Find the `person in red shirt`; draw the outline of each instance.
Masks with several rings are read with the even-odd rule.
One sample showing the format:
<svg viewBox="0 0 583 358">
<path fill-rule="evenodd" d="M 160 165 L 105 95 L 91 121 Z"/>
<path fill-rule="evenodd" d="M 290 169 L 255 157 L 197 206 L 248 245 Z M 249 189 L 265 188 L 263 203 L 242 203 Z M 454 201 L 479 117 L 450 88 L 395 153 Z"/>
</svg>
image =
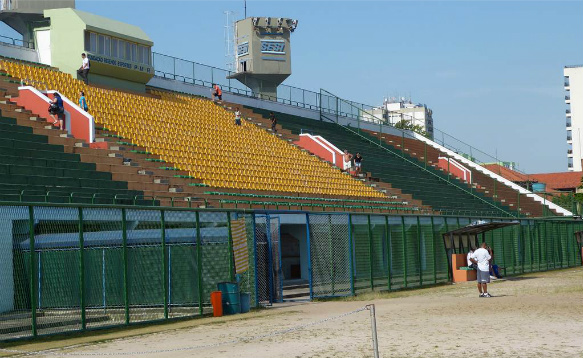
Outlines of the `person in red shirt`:
<svg viewBox="0 0 583 358">
<path fill-rule="evenodd" d="M 214 84 L 212 88 L 212 100 L 215 101 L 215 98 L 218 98 L 218 100 L 222 100 L 222 91 L 218 85 L 216 84 Z"/>
</svg>

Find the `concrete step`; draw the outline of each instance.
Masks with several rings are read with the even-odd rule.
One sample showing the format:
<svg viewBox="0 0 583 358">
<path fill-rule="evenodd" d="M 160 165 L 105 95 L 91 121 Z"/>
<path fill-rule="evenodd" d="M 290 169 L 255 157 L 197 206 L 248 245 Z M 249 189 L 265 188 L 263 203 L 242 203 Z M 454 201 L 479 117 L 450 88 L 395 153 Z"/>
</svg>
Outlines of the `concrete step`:
<svg viewBox="0 0 583 358">
<path fill-rule="evenodd" d="M 126 147 L 120 146 L 111 146 L 107 149 L 114 151 L 125 151 L 126 149 Z"/>
</svg>

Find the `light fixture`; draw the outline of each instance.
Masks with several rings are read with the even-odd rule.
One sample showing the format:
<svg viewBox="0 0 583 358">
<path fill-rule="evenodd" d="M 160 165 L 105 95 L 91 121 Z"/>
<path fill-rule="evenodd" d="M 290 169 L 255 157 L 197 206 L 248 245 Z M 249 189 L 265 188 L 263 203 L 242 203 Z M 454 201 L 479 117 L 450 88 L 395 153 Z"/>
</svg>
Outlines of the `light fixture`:
<svg viewBox="0 0 583 358">
<path fill-rule="evenodd" d="M 252 19 L 252 23 L 254 27 L 257 26 L 259 19 L 258 17 L 253 17 Z"/>
</svg>

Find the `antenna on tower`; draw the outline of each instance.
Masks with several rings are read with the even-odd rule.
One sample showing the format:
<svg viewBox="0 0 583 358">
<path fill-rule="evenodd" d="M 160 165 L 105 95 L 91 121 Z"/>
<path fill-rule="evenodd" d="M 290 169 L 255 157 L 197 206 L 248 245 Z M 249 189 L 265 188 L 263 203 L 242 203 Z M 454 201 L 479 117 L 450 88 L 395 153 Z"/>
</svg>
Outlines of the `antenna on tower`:
<svg viewBox="0 0 583 358">
<path fill-rule="evenodd" d="M 235 70 L 235 31 L 236 11 L 225 11 L 226 23 L 224 27 L 225 49 L 225 61 L 227 70 L 234 72 Z"/>
</svg>

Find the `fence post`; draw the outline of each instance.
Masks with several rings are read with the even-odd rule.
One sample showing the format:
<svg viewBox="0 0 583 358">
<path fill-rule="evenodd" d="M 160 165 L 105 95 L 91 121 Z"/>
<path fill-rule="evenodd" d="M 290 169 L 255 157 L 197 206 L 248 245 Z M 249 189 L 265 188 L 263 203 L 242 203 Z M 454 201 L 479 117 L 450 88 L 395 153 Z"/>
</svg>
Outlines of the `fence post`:
<svg viewBox="0 0 583 358">
<path fill-rule="evenodd" d="M 202 279 L 203 281 L 202 268 L 203 268 L 202 261 L 202 241 L 200 233 L 200 215 L 198 210 L 195 213 L 196 222 L 197 250 L 196 255 L 197 253 L 197 265 L 198 283 L 199 305 L 199 314 L 202 315 L 203 313 L 203 284 Z"/>
<path fill-rule="evenodd" d="M 195 64 L 193 61 L 192 66 L 192 83 L 195 84 L 196 84 L 196 77 Z"/>
<path fill-rule="evenodd" d="M 419 216 L 417 216 L 417 227 L 418 247 L 418 255 L 419 275 L 419 286 L 422 286 L 423 282 L 423 278 L 422 277 L 423 273 L 422 264 L 422 252 L 421 247 L 422 243 L 421 236 L 422 235 Z"/>
<path fill-rule="evenodd" d="M 338 97 L 336 97 L 336 123 L 340 122 L 339 121 L 339 114 L 338 101 Z"/>
<path fill-rule="evenodd" d="M 434 284 L 438 283 L 437 282 L 437 272 L 436 274 L 437 266 L 436 243 L 437 240 L 435 236 L 434 218 L 432 215 L 430 218 L 431 222 L 432 234 L 432 238 L 433 244 L 432 242 L 433 260 L 433 268 Z"/>
<path fill-rule="evenodd" d="M 388 219 L 388 215 L 385 215 L 385 229 L 386 227 L 385 239 L 387 250 L 388 276 L 387 281 L 388 279 L 388 289 L 390 292 L 391 288 L 391 277 L 392 261 L 392 257 L 390 234 L 390 229 Z"/>
<path fill-rule="evenodd" d="M 254 263 L 255 290 L 256 307 L 258 308 L 260 306 L 259 299 L 259 294 L 257 270 L 257 254 L 256 231 L 256 220 L 255 213 L 253 213 L 252 215 L 252 219 L 253 241 Z M 308 256 L 309 254 L 309 243 L 308 245 Z M 311 282 L 310 284 L 310 291 L 311 289 Z M 311 281 L 311 276 L 310 278 L 310 283 Z"/>
<path fill-rule="evenodd" d="M 332 295 L 335 295 L 335 272 L 336 272 L 333 258 L 334 256 L 333 243 L 332 228 L 331 215 L 326 215 L 328 216 L 329 234 L 329 238 L 330 258 L 331 258 L 330 262 L 331 284 Z"/>
<path fill-rule="evenodd" d="M 84 251 L 84 235 L 83 214 L 82 207 L 78 207 L 78 218 L 79 240 L 79 274 L 80 300 L 81 320 L 81 324 L 82 330 L 86 330 L 86 321 L 85 286 Z"/>
<path fill-rule="evenodd" d="M 426 170 L 427 167 L 427 142 L 424 141 L 424 164 Z"/>
<path fill-rule="evenodd" d="M 173 58 L 173 79 L 176 80 L 176 58 Z"/>
<path fill-rule="evenodd" d="M 520 201 L 520 192 L 517 192 L 517 204 L 518 218 L 522 217 L 521 216 Z"/>
<path fill-rule="evenodd" d="M 368 234 L 369 242 L 369 258 L 370 280 L 370 286 L 372 291 L 374 291 L 374 287 L 373 266 L 373 240 L 371 222 L 370 214 L 368 215 L 367 216 Z"/>
<path fill-rule="evenodd" d="M 407 286 L 407 250 L 406 235 L 405 220 L 404 216 L 401 216 L 402 228 L 402 232 L 403 252 L 403 282 L 405 289 Z"/>
<path fill-rule="evenodd" d="M 168 275 L 169 266 L 167 249 L 166 248 L 165 218 L 165 211 L 160 209 L 161 234 L 161 243 L 162 255 L 163 285 L 164 297 L 163 301 L 164 307 L 164 319 L 168 319 L 168 300 L 169 302 L 168 294 L 169 290 Z"/>
<path fill-rule="evenodd" d="M 36 262 L 35 257 L 36 257 L 35 248 L 34 207 L 29 206 L 29 220 L 30 262 L 30 275 L 29 279 L 30 285 L 31 316 L 32 334 L 33 338 L 37 336 L 37 295 L 38 279 Z"/>
<path fill-rule="evenodd" d="M 309 290 L 310 300 L 314 299 L 313 298 L 313 289 L 312 272 L 311 251 L 310 229 L 309 218 L 309 213 L 305 213 L 306 221 L 306 231 L 307 241 L 308 263 L 308 270 L 309 286 Z M 256 265 L 257 267 L 257 263 L 256 261 Z"/>
<path fill-rule="evenodd" d="M 541 239 L 540 226 L 542 225 L 538 224 L 538 226 L 535 221 L 535 226 L 537 239 L 538 243 L 538 271 L 541 271 L 542 251 Z"/>
<path fill-rule="evenodd" d="M 233 248 L 233 246 L 232 229 L 231 224 L 231 213 L 227 211 L 227 215 L 228 237 L 228 244 L 229 262 L 229 266 L 230 280 L 233 281 L 235 280 L 234 257 Z"/>
<path fill-rule="evenodd" d="M 350 281 L 351 295 L 353 296 L 355 295 L 354 274 L 354 265 L 353 248 L 352 227 L 351 220 L 352 216 L 349 212 L 348 217 L 348 221 L 349 243 L 349 263 L 350 277 Z"/>
<path fill-rule="evenodd" d="M 123 268 L 124 292 L 124 301 L 125 323 L 128 326 L 130 322 L 129 301 L 129 293 L 128 270 L 128 265 L 127 242 L 127 230 L 126 213 L 126 209 L 122 207 L 121 211 L 122 215 L 122 246 Z"/>
</svg>

